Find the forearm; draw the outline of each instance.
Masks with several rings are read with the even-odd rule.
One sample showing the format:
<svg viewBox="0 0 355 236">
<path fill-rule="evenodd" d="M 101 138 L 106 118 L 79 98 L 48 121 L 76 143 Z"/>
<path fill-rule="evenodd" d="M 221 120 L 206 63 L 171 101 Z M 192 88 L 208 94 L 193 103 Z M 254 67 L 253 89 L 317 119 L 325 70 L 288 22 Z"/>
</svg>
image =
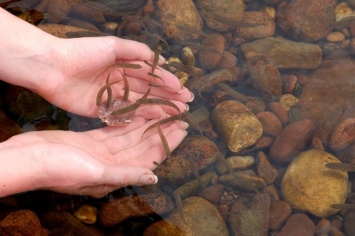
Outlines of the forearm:
<svg viewBox="0 0 355 236">
<path fill-rule="evenodd" d="M 32 159 L 33 150 L 26 146 L 20 147 L 11 145 L 11 139 L 0 144 L 0 197 L 2 197 L 31 190 L 38 189 L 41 185 L 42 180 L 41 171 L 41 165 Z"/>
<path fill-rule="evenodd" d="M 57 40 L 57 38 L 46 33 L 35 27 L 0 8 L 0 40 L 1 44 L 0 51 L 0 79 L 9 83 L 21 86 L 36 91 L 41 84 L 43 84 L 43 80 L 50 75 L 51 68 L 54 68 L 56 62 L 51 57 L 53 54 L 53 47 Z"/>
</svg>

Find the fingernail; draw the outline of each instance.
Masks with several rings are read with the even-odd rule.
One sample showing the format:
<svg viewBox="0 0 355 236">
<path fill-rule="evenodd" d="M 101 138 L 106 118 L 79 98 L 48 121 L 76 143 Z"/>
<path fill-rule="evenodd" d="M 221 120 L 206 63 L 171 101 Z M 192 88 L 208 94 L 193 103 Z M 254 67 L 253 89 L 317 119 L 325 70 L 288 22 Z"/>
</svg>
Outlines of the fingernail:
<svg viewBox="0 0 355 236">
<path fill-rule="evenodd" d="M 183 122 L 184 129 L 186 129 L 190 126 L 189 125 L 187 122 Z"/>
<path fill-rule="evenodd" d="M 194 99 L 194 95 L 191 91 L 190 94 L 191 92 L 191 98 L 189 102 L 192 102 Z"/>
<path fill-rule="evenodd" d="M 187 104 L 185 104 L 186 108 L 185 109 L 187 112 L 189 109 L 189 105 Z"/>
<path fill-rule="evenodd" d="M 141 178 L 141 179 L 143 183 L 141 184 L 154 184 L 158 183 L 158 177 L 155 175 L 143 175 Z"/>
<path fill-rule="evenodd" d="M 181 93 L 183 92 L 184 88 L 184 87 L 181 83 L 181 90 L 176 93 L 182 94 Z"/>
<path fill-rule="evenodd" d="M 168 64 L 168 61 L 161 55 L 159 55 L 159 60 L 165 64 Z"/>
</svg>

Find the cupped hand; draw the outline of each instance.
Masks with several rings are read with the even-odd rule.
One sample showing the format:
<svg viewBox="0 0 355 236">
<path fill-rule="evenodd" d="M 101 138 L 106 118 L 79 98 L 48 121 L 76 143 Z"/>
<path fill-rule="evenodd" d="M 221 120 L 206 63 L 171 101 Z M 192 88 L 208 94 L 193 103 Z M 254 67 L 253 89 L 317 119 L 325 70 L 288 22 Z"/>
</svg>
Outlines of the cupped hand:
<svg viewBox="0 0 355 236">
<path fill-rule="evenodd" d="M 143 132 L 152 124 L 158 120 L 146 121 L 142 118 L 135 118 L 130 125 L 123 127 L 107 127 L 95 130 L 84 132 L 58 131 L 46 131 L 30 132 L 15 136 L 6 142 L 7 147 L 12 148 L 18 148 L 25 147 L 30 150 L 34 162 L 41 166 L 42 172 L 38 173 L 43 177 L 37 187 L 41 189 L 46 189 L 69 194 L 89 195 L 95 197 L 102 197 L 119 188 L 129 185 L 147 185 L 156 183 L 156 177 L 152 171 L 157 167 L 152 162 L 161 163 L 166 157 L 164 149 L 157 130 L 153 129 L 147 132 L 142 136 Z M 186 123 L 180 121 L 176 121 L 170 124 L 162 126 L 162 130 L 171 150 L 175 149 L 186 135 Z"/>
<path fill-rule="evenodd" d="M 52 103 L 68 111 L 85 116 L 97 117 L 96 96 L 100 88 L 105 85 L 107 75 L 111 72 L 110 82 L 121 80 L 122 76 L 119 70 L 123 71 L 128 80 L 130 92 L 129 99 L 133 102 L 142 97 L 149 88 L 149 83 L 162 86 L 156 86 L 151 88 L 150 96 L 171 100 L 178 106 L 181 111 L 186 110 L 186 102 L 190 101 L 192 97 L 191 93 L 186 88 L 182 87 L 178 79 L 171 73 L 159 67 L 153 72 L 164 80 L 162 81 L 147 74 L 152 68 L 143 61 L 149 61 L 152 65 L 154 58 L 154 52 L 145 44 L 129 40 L 109 36 L 107 37 L 81 38 L 71 39 L 57 39 L 53 50 L 49 56 L 55 63 L 55 68 L 51 70 L 48 79 L 43 80 L 42 84 L 37 92 L 46 99 Z M 160 117 L 165 111 L 164 107 L 154 106 L 140 108 L 137 113 L 138 115 L 148 119 Z M 143 67 L 140 69 L 131 69 L 113 68 L 106 70 L 106 68 L 115 63 L 123 63 L 138 64 Z M 123 91 L 123 81 L 112 86 L 114 95 L 122 95 Z M 159 63 L 160 65 L 164 63 L 165 59 L 160 58 Z"/>
</svg>

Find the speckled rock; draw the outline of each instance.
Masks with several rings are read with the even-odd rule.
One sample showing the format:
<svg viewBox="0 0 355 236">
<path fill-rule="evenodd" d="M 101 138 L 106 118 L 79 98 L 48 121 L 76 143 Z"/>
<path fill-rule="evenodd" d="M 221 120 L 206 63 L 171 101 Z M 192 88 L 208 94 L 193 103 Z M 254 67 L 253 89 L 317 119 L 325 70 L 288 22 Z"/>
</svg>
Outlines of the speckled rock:
<svg viewBox="0 0 355 236">
<path fill-rule="evenodd" d="M 198 56 L 201 67 L 205 69 L 210 71 L 211 70 L 218 65 L 221 59 L 225 49 L 225 39 L 223 35 L 218 33 L 212 33 L 214 34 L 210 34 L 202 40 L 201 44 L 216 51 L 217 52 L 212 52 L 209 50 L 199 50 L 198 52 Z"/>
<path fill-rule="evenodd" d="M 291 204 L 292 207 L 296 209 L 304 210 L 318 217 L 326 217 L 337 213 L 340 209 L 335 209 L 330 206 L 333 204 L 342 204 L 346 201 L 348 182 L 348 175 L 346 171 L 326 168 L 324 164 L 331 163 L 340 163 L 340 161 L 334 156 L 322 150 L 311 149 L 311 150 L 301 152 L 289 165 L 282 180 L 281 189 L 284 200 Z"/>
<path fill-rule="evenodd" d="M 314 125 L 312 121 L 308 119 L 300 121 L 298 121 L 287 126 L 286 126 L 276 138 L 271 147 L 269 153 L 271 158 L 275 161 L 283 163 L 287 163 L 291 161 L 294 157 L 302 151 L 311 140 L 314 130 Z"/>
<path fill-rule="evenodd" d="M 232 52 L 228 51 L 224 51 L 221 59 L 218 64 L 216 68 L 218 70 L 226 69 L 236 67 L 237 63 L 237 58 Z"/>
<path fill-rule="evenodd" d="M 200 10 L 201 14 L 205 21 L 208 27 L 214 30 L 222 32 L 226 31 L 230 31 L 234 29 L 239 26 L 243 18 L 245 7 L 243 0 L 233 0 L 235 1 L 225 0 L 216 1 L 210 0 L 197 0 L 196 3 Z"/>
<path fill-rule="evenodd" d="M 41 234 L 41 226 L 40 222 L 38 218 L 34 212 L 29 210 L 18 210 L 8 214 L 0 223 L 0 225 L 7 235 L 29 235 L 40 236 Z"/>
<path fill-rule="evenodd" d="M 299 102 L 298 98 L 291 94 L 283 94 L 280 99 L 280 102 L 283 108 L 288 112 L 292 106 L 293 106 Z"/>
<path fill-rule="evenodd" d="M 234 152 L 238 152 L 244 148 L 251 146 L 261 137 L 262 133 L 262 125 L 256 117 L 246 106 L 239 102 L 231 100 L 227 100 L 219 103 L 215 107 L 212 113 L 211 119 L 217 130 L 225 140 L 227 144 L 229 149 Z"/>
<path fill-rule="evenodd" d="M 273 37 L 269 37 L 264 39 L 259 39 L 252 42 L 242 44 L 241 49 L 246 59 L 249 60 L 256 57 L 264 57 L 268 63 L 276 65 L 279 68 L 289 68 L 287 69 L 295 68 L 312 69 L 317 67 L 321 64 L 322 54 L 321 48 L 317 45 L 308 43 L 291 41 L 280 37 L 275 38 Z"/>
<path fill-rule="evenodd" d="M 334 151 L 338 151 L 344 148 L 354 141 L 355 139 L 355 118 L 347 118 L 338 124 L 335 128 L 333 132 L 330 137 L 329 144 L 329 145 Z"/>
<path fill-rule="evenodd" d="M 54 36 L 61 38 L 67 38 L 67 33 L 84 32 L 92 32 L 92 31 L 74 26 L 65 25 L 55 24 L 41 24 L 37 27 L 44 31 Z"/>
<path fill-rule="evenodd" d="M 182 0 L 178 1 L 172 0 L 159 0 L 157 3 L 157 13 L 161 23 L 162 23 L 163 30 L 167 37 L 183 41 L 187 41 L 195 39 L 200 36 L 197 34 L 193 34 L 183 30 L 176 28 L 180 25 L 186 25 L 191 28 L 196 30 L 197 32 L 202 30 L 203 26 L 203 22 L 197 9 L 193 1 L 191 0 Z"/>
<path fill-rule="evenodd" d="M 316 228 L 313 222 L 307 215 L 299 213 L 297 213 L 290 216 L 290 217 L 283 228 L 277 235 L 278 236 L 300 236 L 298 235 L 307 236 L 314 236 Z"/>
<path fill-rule="evenodd" d="M 327 35 L 332 29 L 334 25 L 335 21 L 335 12 L 336 0 L 292 0 L 285 4 L 281 4 L 277 11 L 277 19 L 279 27 L 292 38 L 302 41 L 312 42 L 321 39 Z"/>
<path fill-rule="evenodd" d="M 205 199 L 198 197 L 190 197 L 183 201 L 183 214 L 186 224 L 179 213 L 178 209 L 173 210 L 169 215 L 167 219 L 168 222 L 179 227 L 184 233 L 184 235 L 197 236 L 203 235 L 210 236 L 220 235 L 221 236 L 227 236 L 229 235 L 227 227 L 222 217 L 216 207 Z"/>
<path fill-rule="evenodd" d="M 233 235 L 267 235 L 269 227 L 269 218 L 270 200 L 269 195 L 265 194 L 242 194 L 234 201 L 231 207 L 229 212 L 228 223 Z"/>
<path fill-rule="evenodd" d="M 261 112 L 256 115 L 262 125 L 264 134 L 269 135 L 273 137 L 276 137 L 282 130 L 282 125 L 280 121 L 276 116 L 275 114 L 269 111 L 265 111 Z"/>
<path fill-rule="evenodd" d="M 215 165 L 215 167 L 219 174 L 224 174 L 228 172 L 226 165 L 226 164 L 233 170 L 242 170 L 246 169 L 250 167 L 254 164 L 255 160 L 256 159 L 252 156 L 231 156 L 226 158 L 226 162 L 224 161 L 218 161 Z"/>
<path fill-rule="evenodd" d="M 120 198 L 107 202 L 102 206 L 100 210 L 99 217 L 101 224 L 105 227 L 110 227 L 118 224 L 129 218 L 136 217 L 140 217 L 148 215 L 154 213 L 161 214 L 165 214 L 173 210 L 174 206 L 172 201 L 169 196 L 163 193 L 148 193 L 142 195 L 128 196 Z"/>
<path fill-rule="evenodd" d="M 275 23 L 273 19 L 268 15 L 265 13 L 261 11 L 246 11 L 243 18 L 243 23 L 246 24 L 250 24 L 250 26 L 242 26 L 237 28 L 235 32 L 237 37 L 242 38 L 248 40 L 252 40 L 264 38 L 273 36 L 273 35 L 275 31 Z M 251 25 L 254 24 L 256 25 Z"/>
<path fill-rule="evenodd" d="M 219 182 L 225 185 L 230 187 L 248 191 L 253 191 L 257 192 L 257 191 L 266 186 L 266 184 L 264 180 L 253 171 L 251 170 L 243 170 L 241 171 L 235 171 L 231 174 L 226 174 L 219 177 Z"/>
<path fill-rule="evenodd" d="M 195 167 L 199 171 L 203 170 L 214 164 L 218 159 L 218 155 L 222 155 L 216 144 L 207 138 L 203 136 L 195 135 L 197 136 L 186 137 L 176 150 L 172 153 L 171 157 L 166 159 L 162 164 L 162 168 L 157 168 L 154 173 L 160 178 L 166 180 L 170 185 L 175 186 L 179 186 L 190 178 L 194 176 L 193 171 Z"/>
</svg>

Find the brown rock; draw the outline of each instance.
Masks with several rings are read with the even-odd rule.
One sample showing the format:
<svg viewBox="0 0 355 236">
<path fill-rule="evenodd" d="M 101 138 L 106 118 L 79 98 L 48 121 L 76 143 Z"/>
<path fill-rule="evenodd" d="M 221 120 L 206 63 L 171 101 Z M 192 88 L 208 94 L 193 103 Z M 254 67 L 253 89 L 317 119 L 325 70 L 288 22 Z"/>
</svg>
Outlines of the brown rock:
<svg viewBox="0 0 355 236">
<path fill-rule="evenodd" d="M 242 171 L 236 171 L 231 174 L 226 174 L 219 177 L 219 182 L 225 185 L 229 186 L 233 188 L 237 188 L 242 190 L 253 191 L 257 191 L 262 188 L 265 187 L 266 183 L 265 182 L 262 178 L 255 174 L 255 172 L 251 170 L 244 170 Z"/>
<path fill-rule="evenodd" d="M 233 203 L 230 209 L 230 215 L 228 218 L 228 223 L 233 235 L 267 235 L 268 230 L 269 226 L 269 219 L 270 199 L 267 194 L 243 194 L 238 197 Z"/>
<path fill-rule="evenodd" d="M 49 18 L 49 22 L 52 23 L 58 23 L 63 19 L 65 19 L 68 15 L 74 1 L 72 0 L 71 1 L 65 0 L 58 0 L 56 1 L 51 1 L 51 2 L 47 7 L 47 12 L 50 15 L 56 16 L 54 17 Z"/>
<path fill-rule="evenodd" d="M 213 235 L 228 236 L 228 230 L 222 217 L 216 207 L 205 199 L 198 197 L 190 197 L 183 201 L 183 206 L 182 213 L 183 211 L 184 221 L 180 214 L 178 209 L 176 209 L 169 214 L 167 221 L 170 223 L 179 227 L 184 233 L 184 235 L 196 236 L 205 235 Z"/>
<path fill-rule="evenodd" d="M 155 222 L 147 227 L 144 231 L 143 236 L 156 236 L 160 235 L 165 236 L 171 235 L 172 236 L 183 236 L 185 235 L 182 229 L 179 228 L 179 227 L 164 220 L 160 220 L 160 221 Z"/>
<path fill-rule="evenodd" d="M 140 217 L 148 215 L 154 213 L 160 214 L 164 214 L 169 212 L 175 207 L 169 196 L 163 193 L 149 193 L 142 195 L 128 196 L 116 199 L 106 203 L 101 207 L 99 216 L 101 224 L 105 227 L 113 226 L 120 223 L 129 218 L 136 217 Z"/>
<path fill-rule="evenodd" d="M 280 200 L 279 193 L 278 189 L 276 188 L 275 184 L 271 184 L 273 185 L 268 185 L 266 186 L 262 189 L 262 193 L 265 193 L 269 195 L 271 200 L 273 201 L 274 200 Z"/>
<path fill-rule="evenodd" d="M 168 158 L 161 164 L 163 168 L 157 168 L 154 173 L 160 178 L 164 179 L 173 186 L 178 186 L 185 182 L 190 178 L 194 176 L 193 172 L 194 172 L 195 167 L 198 171 L 202 171 L 215 163 L 218 159 L 218 155 L 222 155 L 220 151 L 214 142 L 205 137 L 196 135 L 191 137 L 185 138 L 183 142 L 179 146 L 172 154 L 170 158 Z"/>
<path fill-rule="evenodd" d="M 293 158 L 303 150 L 310 141 L 312 137 L 314 130 L 314 126 L 312 121 L 308 119 L 300 121 L 291 124 L 285 127 L 282 131 L 276 138 L 270 149 L 270 157 L 274 160 L 278 162 L 286 163 L 290 162 Z"/>
<path fill-rule="evenodd" d="M 280 228 L 292 213 L 292 209 L 288 203 L 284 201 L 280 200 L 275 200 L 271 202 L 270 209 L 270 220 L 269 224 L 270 230 L 275 230 L 273 231 L 280 229 Z"/>
<path fill-rule="evenodd" d="M 347 118 L 355 118 L 355 110 L 351 108 L 355 102 L 353 73 L 355 75 L 355 62 L 347 58 L 345 59 L 331 61 L 328 66 L 317 69 L 307 76 L 309 80 L 303 88 L 299 101 L 296 105 L 291 108 L 289 113 L 291 121 L 306 119 L 311 119 L 314 123 L 316 128 L 314 136 L 319 137 L 325 147 L 328 145 L 330 136 L 337 125 Z"/>
<path fill-rule="evenodd" d="M 259 11 L 246 11 L 243 18 L 243 24 L 248 24 L 251 26 L 242 26 L 237 28 L 235 32 L 237 37 L 242 38 L 248 40 L 252 40 L 264 38 L 268 37 L 273 36 L 273 35 L 275 31 L 275 25 L 274 21 L 270 16 L 263 12 Z"/>
<path fill-rule="evenodd" d="M 330 137 L 329 144 L 331 148 L 335 151 L 339 151 L 347 146 L 355 140 L 355 118 L 347 118 L 337 125 L 334 130 Z"/>
<path fill-rule="evenodd" d="M 272 102 L 268 104 L 268 110 L 275 114 L 282 124 L 284 124 L 288 123 L 289 119 L 288 114 L 286 110 L 280 102 Z"/>
<path fill-rule="evenodd" d="M 258 152 L 257 157 L 257 167 L 256 165 L 258 175 L 265 180 L 266 184 L 272 184 L 278 176 L 278 172 L 276 168 L 272 166 L 268 160 L 267 156 L 262 152 Z"/>
<path fill-rule="evenodd" d="M 228 51 L 224 51 L 223 54 L 223 55 L 216 68 L 216 69 L 220 70 L 222 69 L 226 69 L 236 67 L 237 63 L 237 58 L 232 52 Z"/>
<path fill-rule="evenodd" d="M 18 126 L 18 124 L 9 118 L 0 110 L 0 142 L 3 142 L 15 135 L 22 133 L 22 129 Z"/>
<path fill-rule="evenodd" d="M 234 29 L 239 26 L 240 26 L 243 16 L 245 10 L 245 6 L 243 0 L 236 0 L 232 1 L 228 0 L 221 0 L 217 1 L 211 0 L 197 0 L 196 3 L 200 10 L 201 14 L 205 21 L 208 27 L 214 30 L 221 32 L 230 31 Z"/>
<path fill-rule="evenodd" d="M 317 223 L 316 228 L 316 235 L 322 236 L 329 235 L 330 231 L 332 226 L 331 227 L 331 223 L 327 218 L 323 218 Z"/>
<path fill-rule="evenodd" d="M 272 64 L 278 67 L 279 69 L 284 68 L 299 68 L 310 69 L 317 68 L 320 64 L 322 60 L 322 52 L 321 48 L 317 45 L 308 43 L 291 41 L 280 37 L 267 37 L 269 38 L 259 39 L 251 42 L 245 43 L 241 45 L 241 49 L 244 56 L 247 60 L 257 57 L 264 57 L 268 63 Z"/>
<path fill-rule="evenodd" d="M 67 33 L 85 32 L 92 32 L 89 30 L 73 26 L 56 24 L 41 24 L 37 27 L 44 31 L 54 36 L 61 38 L 67 38 Z"/>
<path fill-rule="evenodd" d="M 162 24 L 163 30 L 167 37 L 183 41 L 187 41 L 196 39 L 200 36 L 197 34 L 190 33 L 186 31 L 178 29 L 178 25 L 186 25 L 191 28 L 196 30 L 196 32 L 202 31 L 203 26 L 203 22 L 197 9 L 193 1 L 191 0 L 182 0 L 178 1 L 172 0 L 159 0 L 157 3 L 157 13 L 159 17 Z"/>
<path fill-rule="evenodd" d="M 283 74 L 281 76 L 283 83 L 283 93 L 286 94 L 293 94 L 294 90 L 296 89 L 298 80 L 296 76 L 294 75 Z"/>
<path fill-rule="evenodd" d="M 263 96 L 271 100 L 272 99 L 281 96 L 282 92 L 282 84 L 280 74 L 278 69 L 274 64 L 269 64 L 263 59 L 257 58 L 259 59 L 254 59 L 249 62 L 249 74 L 252 81 L 253 87 L 260 91 Z"/>
<path fill-rule="evenodd" d="M 355 210 L 349 210 L 346 214 L 344 218 L 343 225 L 343 227 L 345 235 L 355 235 L 355 227 L 354 223 L 355 219 Z"/>
<path fill-rule="evenodd" d="M 100 11 L 95 8 L 92 7 L 85 4 L 74 4 L 71 8 L 69 13 L 71 16 L 75 16 L 91 22 L 100 23 L 104 23 L 106 20 L 104 16 Z"/>
<path fill-rule="evenodd" d="M 7 215 L 0 223 L 0 225 L 5 232 L 9 235 L 29 235 L 40 236 L 41 234 L 41 225 L 39 220 L 35 213 L 29 210 L 17 210 Z"/>
<path fill-rule="evenodd" d="M 292 38 L 302 41 L 312 42 L 320 39 L 326 36 L 332 29 L 334 25 L 335 21 L 335 12 L 336 0 L 293 0 L 286 4 L 282 4 L 277 10 L 277 19 L 279 27 Z"/>
<path fill-rule="evenodd" d="M 231 100 L 227 100 L 219 103 L 216 105 L 212 113 L 212 121 L 215 126 L 228 145 L 229 149 L 234 152 L 237 152 L 241 150 L 254 144 L 262 134 L 262 127 L 260 123 L 253 113 L 249 110 L 246 106 L 239 102 Z"/>
<path fill-rule="evenodd" d="M 299 213 L 297 213 L 290 216 L 286 224 L 281 231 L 276 235 L 279 236 L 301 236 L 299 235 L 306 236 L 314 236 L 314 235 L 316 228 L 314 224 L 310 218 L 307 215 Z"/>
<path fill-rule="evenodd" d="M 264 134 L 269 135 L 273 137 L 276 137 L 282 130 L 282 125 L 280 121 L 276 116 L 274 113 L 268 111 L 265 111 L 261 112 L 256 115 L 262 125 Z"/>
<path fill-rule="evenodd" d="M 223 185 L 219 184 L 216 184 L 214 185 L 209 186 L 202 190 L 203 191 L 198 194 L 199 197 L 203 198 L 212 203 L 217 203 L 220 199 L 223 194 L 224 190 L 224 189 Z"/>
<path fill-rule="evenodd" d="M 209 50 L 199 50 L 198 55 L 199 60 L 201 67 L 207 70 L 211 70 L 215 67 L 217 66 L 221 59 L 225 49 L 225 40 L 222 34 L 217 33 L 213 33 L 204 38 L 201 43 L 203 47 L 204 46 L 211 49 L 215 50 L 217 52 L 212 52 Z"/>
</svg>

